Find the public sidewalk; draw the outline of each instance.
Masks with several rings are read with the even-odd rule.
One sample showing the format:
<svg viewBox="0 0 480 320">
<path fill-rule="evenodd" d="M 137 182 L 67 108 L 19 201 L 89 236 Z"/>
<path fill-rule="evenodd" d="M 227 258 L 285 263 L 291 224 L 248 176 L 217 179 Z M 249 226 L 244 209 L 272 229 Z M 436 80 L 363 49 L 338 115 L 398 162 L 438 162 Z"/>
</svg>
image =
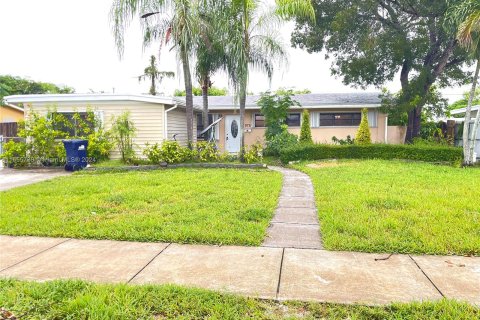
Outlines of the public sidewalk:
<svg viewBox="0 0 480 320">
<path fill-rule="evenodd" d="M 342 303 L 385 304 L 393 302 L 404 302 L 439 299 L 443 297 L 467 301 L 480 306 L 480 257 L 392 255 L 388 260 L 374 260 L 389 257 L 385 254 L 371 254 L 351 252 L 336 252 L 314 249 L 227 246 L 185 245 L 166 243 L 142 243 L 104 240 L 85 240 L 53 238 L 0 236 L 0 278 L 12 277 L 20 279 L 41 281 L 72 278 L 100 282 L 143 284 L 149 283 L 162 284 L 170 283 L 222 291 L 263 298 L 285 300 L 309 300 Z"/>
</svg>

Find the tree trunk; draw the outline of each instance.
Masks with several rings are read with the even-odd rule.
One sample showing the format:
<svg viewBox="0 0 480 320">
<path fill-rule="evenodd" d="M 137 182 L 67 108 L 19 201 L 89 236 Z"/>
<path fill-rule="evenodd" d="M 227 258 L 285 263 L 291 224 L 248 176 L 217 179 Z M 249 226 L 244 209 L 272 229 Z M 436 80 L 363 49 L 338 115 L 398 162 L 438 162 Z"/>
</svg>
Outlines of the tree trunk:
<svg viewBox="0 0 480 320">
<path fill-rule="evenodd" d="M 155 78 L 153 75 L 151 78 L 151 81 L 150 94 L 155 96 L 156 94 L 155 82 Z"/>
<path fill-rule="evenodd" d="M 190 148 L 193 141 L 193 116 L 194 118 L 193 110 L 193 103 L 192 82 L 188 54 L 185 49 L 183 45 L 180 45 L 180 53 L 182 62 L 184 77 L 185 88 L 186 96 L 185 95 L 186 101 L 186 107 L 187 129 L 187 140 Z"/>
<path fill-rule="evenodd" d="M 203 127 L 204 129 L 208 127 L 209 123 L 208 116 L 208 90 L 210 86 L 210 78 L 208 75 L 204 75 L 203 77 L 202 75 L 202 82 L 201 87 L 202 85 L 202 92 L 203 112 Z"/>
<path fill-rule="evenodd" d="M 422 107 L 421 106 L 417 106 L 408 112 L 408 123 L 406 137 L 406 142 L 411 143 L 416 136 L 417 138 L 420 134 L 421 118 L 422 111 Z"/>
<path fill-rule="evenodd" d="M 240 109 L 240 126 L 239 130 L 240 136 L 240 148 L 239 157 L 241 162 L 245 161 L 244 160 L 244 147 L 245 143 L 244 134 L 245 110 L 246 102 L 246 93 L 247 89 L 246 86 L 247 86 L 246 82 L 241 84 L 239 99 Z"/>
<path fill-rule="evenodd" d="M 471 118 L 471 110 L 478 80 L 480 71 L 480 59 L 478 59 L 476 69 L 474 76 L 472 85 L 469 96 L 465 117 L 463 132 L 463 139 L 464 161 L 464 165 L 469 165 L 473 164 L 473 154 L 475 146 L 476 134 L 477 129 L 478 125 L 479 117 L 480 110 L 477 110 L 477 115 L 475 121 L 474 127 L 471 134 L 471 141 L 469 141 L 469 130 Z"/>
</svg>

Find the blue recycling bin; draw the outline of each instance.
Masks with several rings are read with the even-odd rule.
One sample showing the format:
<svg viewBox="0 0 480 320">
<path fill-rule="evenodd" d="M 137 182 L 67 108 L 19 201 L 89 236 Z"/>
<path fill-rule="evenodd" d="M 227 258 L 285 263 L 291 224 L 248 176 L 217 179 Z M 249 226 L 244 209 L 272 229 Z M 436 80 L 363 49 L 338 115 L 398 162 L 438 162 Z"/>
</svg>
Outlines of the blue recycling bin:
<svg viewBox="0 0 480 320">
<path fill-rule="evenodd" d="M 64 145 L 66 152 L 66 157 L 65 171 L 77 171 L 82 169 L 86 167 L 88 163 L 87 162 L 87 151 L 88 141 L 81 139 L 73 139 L 69 140 L 64 140 L 62 141 Z"/>
</svg>

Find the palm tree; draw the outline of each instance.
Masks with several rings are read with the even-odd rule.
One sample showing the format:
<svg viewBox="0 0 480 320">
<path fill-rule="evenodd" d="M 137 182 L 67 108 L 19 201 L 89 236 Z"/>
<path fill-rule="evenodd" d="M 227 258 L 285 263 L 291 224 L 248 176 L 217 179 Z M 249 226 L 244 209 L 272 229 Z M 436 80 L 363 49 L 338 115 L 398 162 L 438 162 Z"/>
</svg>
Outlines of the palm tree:
<svg viewBox="0 0 480 320">
<path fill-rule="evenodd" d="M 151 82 L 149 93 L 152 95 L 156 95 L 156 80 L 160 84 L 165 77 L 170 78 L 174 78 L 175 74 L 174 72 L 166 71 L 159 71 L 157 67 L 156 61 L 156 57 L 153 55 L 151 55 L 150 60 L 150 65 L 144 69 L 144 74 L 140 75 L 138 78 L 139 82 L 149 79 Z"/>
<path fill-rule="evenodd" d="M 113 23 L 113 31 L 120 56 L 122 55 L 124 47 L 124 38 L 125 32 L 131 21 L 136 15 L 142 16 L 140 20 L 144 33 L 144 40 L 143 44 L 145 48 L 154 41 L 159 40 L 163 43 L 167 44 L 171 43 L 177 54 L 177 58 L 182 65 L 186 94 L 187 138 L 189 143 L 193 142 L 193 109 L 192 80 L 190 68 L 190 60 L 194 43 L 197 35 L 197 2 L 188 0 L 114 0 L 111 11 L 111 19 Z"/>
<path fill-rule="evenodd" d="M 227 45 L 227 69 L 236 94 L 239 100 L 240 110 L 240 159 L 243 159 L 244 143 L 244 122 L 246 98 L 250 67 L 265 72 L 271 80 L 275 63 L 285 61 L 286 54 L 278 39 L 278 31 L 281 23 L 300 15 L 314 20 L 315 13 L 310 0 L 276 0 L 275 8 L 269 7 L 263 2 L 259 0 L 232 0 L 230 4 L 230 19 L 224 19 L 227 23 L 224 30 L 228 30 Z"/>
<path fill-rule="evenodd" d="M 204 0 L 199 8 L 199 36 L 195 47 L 196 65 L 196 75 L 202 91 L 203 113 L 203 127 L 205 128 L 209 125 L 208 116 L 208 98 L 209 90 L 212 86 L 211 76 L 220 69 L 225 69 L 226 65 L 226 60 L 223 39 L 223 33 L 218 22 L 223 18 L 224 3 L 222 1 L 208 0 Z"/>
<path fill-rule="evenodd" d="M 472 132 L 469 132 L 471 117 L 471 110 L 480 72 L 480 2 L 477 0 L 466 0 L 458 3 L 450 8 L 447 14 L 447 24 L 455 26 L 457 34 L 456 38 L 460 45 L 468 50 L 472 56 L 476 61 L 476 67 L 474 75 L 467 105 L 463 131 L 464 165 L 471 165 L 474 161 L 474 153 L 477 129 L 480 119 L 480 111 L 478 109 Z"/>
</svg>

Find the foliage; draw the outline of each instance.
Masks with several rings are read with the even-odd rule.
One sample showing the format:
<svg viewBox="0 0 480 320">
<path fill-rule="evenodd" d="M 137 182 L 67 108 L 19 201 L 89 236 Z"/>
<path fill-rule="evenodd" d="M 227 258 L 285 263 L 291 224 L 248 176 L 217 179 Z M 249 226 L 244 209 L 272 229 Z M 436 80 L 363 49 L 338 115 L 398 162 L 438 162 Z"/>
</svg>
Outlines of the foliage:
<svg viewBox="0 0 480 320">
<path fill-rule="evenodd" d="M 292 98 L 293 94 L 293 91 L 289 90 L 284 93 L 280 94 L 273 94 L 268 91 L 264 93 L 262 93 L 260 98 L 257 103 L 258 106 L 260 106 L 261 113 L 265 116 L 265 124 L 266 128 L 265 135 L 267 141 L 271 140 L 274 137 L 282 132 L 282 124 L 283 126 L 287 117 L 288 109 L 293 106 L 300 106 L 300 104 Z"/>
<path fill-rule="evenodd" d="M 270 139 L 266 141 L 266 146 L 264 154 L 270 156 L 279 156 L 281 151 L 281 150 L 289 148 L 294 146 L 298 144 L 298 137 L 292 133 L 288 132 L 288 126 L 282 124 L 281 128 L 281 132 Z"/>
<path fill-rule="evenodd" d="M 41 115 L 33 110 L 29 110 L 27 118 L 19 126 L 19 131 L 18 135 L 20 139 L 10 141 L 4 145 L 4 153 L 1 157 L 6 160 L 8 165 L 16 167 L 44 165 L 42 166 L 63 165 L 65 161 L 65 150 L 61 139 L 79 138 L 88 140 L 88 156 L 89 162 L 101 161 L 107 159 L 113 146 L 110 132 L 103 129 L 101 121 L 92 110 L 87 110 L 86 116 L 82 116 L 77 112 L 74 113 L 71 121 L 65 117 L 62 113 L 58 113 L 54 108 L 50 108 L 45 116 Z M 73 135 L 69 134 L 73 131 Z"/>
<path fill-rule="evenodd" d="M 388 125 L 405 126 L 408 124 L 408 110 L 410 110 L 423 100 L 422 117 L 420 118 L 429 120 L 444 116 L 448 111 L 448 99 L 442 97 L 441 93 L 436 86 L 431 86 L 428 92 L 422 97 L 419 96 L 413 97 L 408 101 L 404 101 L 404 96 L 401 90 L 394 94 L 385 89 L 383 89 L 380 97 L 382 101 L 381 111 L 388 114 Z"/>
<path fill-rule="evenodd" d="M 281 95 L 286 94 L 290 91 L 295 95 L 306 94 L 310 94 L 311 92 L 311 90 L 307 89 L 299 89 L 291 88 L 279 87 L 275 92 L 276 94 Z"/>
<path fill-rule="evenodd" d="M 138 77 L 139 82 L 143 80 L 149 79 L 151 83 L 150 87 L 149 92 L 152 96 L 157 94 L 156 89 L 156 80 L 160 84 L 165 77 L 169 78 L 173 78 L 175 77 L 175 73 L 174 72 L 166 71 L 162 71 L 158 70 L 157 64 L 156 61 L 156 57 L 153 55 L 151 55 L 150 60 L 150 65 L 144 69 L 144 73 Z"/>
<path fill-rule="evenodd" d="M 54 94 L 73 93 L 74 89 L 66 86 L 60 87 L 56 85 L 51 83 L 39 82 L 26 79 L 19 77 L 12 76 L 8 75 L 0 75 L 0 102 L 2 101 L 4 96 L 11 95 L 36 94 Z"/>
<path fill-rule="evenodd" d="M 194 288 L 188 288 L 171 285 L 150 285 L 98 284 L 77 280 L 61 280 L 41 282 L 30 282 L 3 278 L 0 282 L 0 300 L 6 303 L 2 305 L 7 309 L 15 311 L 15 316 L 26 314 L 32 319 L 122 319 L 129 320 L 158 318 L 167 319 L 227 319 L 234 320 L 247 319 L 270 320 L 290 319 L 295 320 L 332 319 L 353 319 L 360 320 L 383 319 L 387 320 L 414 319 L 432 320 L 443 319 L 455 319 L 462 320 L 479 318 L 480 312 L 478 308 L 467 303 L 444 299 L 431 302 L 397 303 L 385 306 L 373 306 L 336 304 L 330 303 L 277 301 L 251 298 Z"/>
<path fill-rule="evenodd" d="M 355 143 L 355 139 L 352 139 L 350 135 L 347 135 L 346 139 L 340 139 L 335 136 L 332 137 L 332 141 L 334 144 L 343 145 L 353 145 Z"/>
<path fill-rule="evenodd" d="M 204 141 L 202 142 L 196 142 L 194 150 L 196 151 L 194 156 L 197 161 L 204 162 L 212 162 L 217 161 L 220 159 L 220 155 L 217 147 L 215 143 L 213 143 Z"/>
<path fill-rule="evenodd" d="M 463 95 L 463 98 L 454 102 L 448 106 L 448 111 L 465 108 L 467 107 L 467 105 L 469 97 L 469 92 L 465 92 Z M 480 105 L 480 88 L 476 89 L 476 90 L 474 98 L 472 102 L 472 105 Z M 459 117 L 464 118 L 464 115 L 454 115 L 454 117 Z"/>
<path fill-rule="evenodd" d="M 231 245 L 235 244 L 257 246 L 261 244 L 277 203 L 282 183 L 282 174 L 267 170 L 204 168 L 186 168 L 148 171 L 112 172 L 99 173 L 90 171 L 85 171 L 73 177 L 64 177 L 2 192 L 2 210 L 0 210 L 0 234 L 49 236 L 97 239 L 107 239 L 157 242 L 197 243 Z M 64 218 L 68 211 L 68 219 Z"/>
<path fill-rule="evenodd" d="M 170 163 L 179 163 L 188 161 L 199 162 L 216 162 L 222 159 L 217 147 L 214 143 L 200 141 L 195 144 L 192 144 L 192 148 L 182 147 L 177 141 L 165 141 L 160 145 L 157 143 L 153 145 L 147 145 L 143 152 L 149 161 L 155 164 L 163 162 Z"/>
<path fill-rule="evenodd" d="M 334 75 L 341 77 L 345 84 L 362 87 L 373 86 L 380 87 L 393 80 L 397 76 L 402 89 L 398 94 L 393 105 L 408 113 L 408 122 L 407 139 L 418 136 L 423 106 L 428 103 L 430 89 L 433 84 L 439 88 L 464 84 L 470 73 L 462 67 L 471 60 L 466 51 L 458 45 L 454 35 L 444 29 L 444 20 L 449 0 L 417 0 L 413 3 L 409 0 L 387 1 L 342 0 L 313 1 L 316 17 L 315 22 L 298 19 L 292 38 L 292 44 L 297 47 L 304 48 L 311 52 L 326 52 L 326 58 L 334 57 L 331 70 Z"/>
<path fill-rule="evenodd" d="M 125 163 L 130 163 L 134 159 L 135 155 L 133 139 L 135 136 L 136 130 L 135 126 L 133 122 L 130 118 L 130 113 L 127 111 L 118 116 L 119 117 L 112 116 L 112 126 L 111 130 L 113 138 L 117 147 L 121 153 L 122 159 Z"/>
<path fill-rule="evenodd" d="M 220 88 L 212 86 L 208 88 L 208 95 L 211 96 L 224 96 L 228 95 L 228 91 L 227 88 Z M 202 96 L 202 91 L 201 87 L 194 87 L 192 88 L 193 96 Z M 176 89 L 174 93 L 174 96 L 185 96 L 185 90 L 180 90 Z"/>
<path fill-rule="evenodd" d="M 299 141 L 303 143 L 313 143 L 312 135 L 310 125 L 310 116 L 308 110 L 304 110 L 302 114 L 302 123 L 301 128 Z"/>
<path fill-rule="evenodd" d="M 381 144 L 359 145 L 339 145 L 313 144 L 311 145 L 298 145 L 280 151 L 280 158 L 283 163 L 287 163 L 291 161 L 304 160 L 337 159 L 383 159 L 387 160 L 394 159 L 400 159 L 431 162 L 447 162 L 454 163 L 462 159 L 462 149 L 455 147 L 441 147 L 443 146 L 432 147 L 409 145 L 395 145 Z"/>
<path fill-rule="evenodd" d="M 361 122 L 355 138 L 355 144 L 360 145 L 367 145 L 371 144 L 371 135 L 368 120 L 368 110 L 369 109 L 366 108 L 362 109 L 362 111 Z"/>
<path fill-rule="evenodd" d="M 248 164 L 261 162 L 263 158 L 263 147 L 261 143 L 257 142 L 247 147 L 245 147 L 244 154 L 244 161 Z"/>
</svg>

